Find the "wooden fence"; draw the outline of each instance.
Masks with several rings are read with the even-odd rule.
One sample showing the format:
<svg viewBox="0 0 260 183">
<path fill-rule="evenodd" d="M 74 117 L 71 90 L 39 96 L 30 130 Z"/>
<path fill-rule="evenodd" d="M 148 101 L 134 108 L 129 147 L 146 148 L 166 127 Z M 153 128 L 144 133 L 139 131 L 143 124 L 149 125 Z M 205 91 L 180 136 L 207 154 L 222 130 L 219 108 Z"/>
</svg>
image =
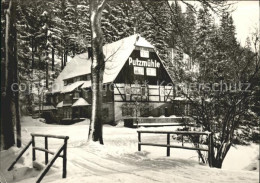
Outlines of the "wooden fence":
<svg viewBox="0 0 260 183">
<path fill-rule="evenodd" d="M 208 153 L 208 161 L 211 162 L 211 148 L 212 144 L 211 143 L 212 133 L 210 132 L 205 132 L 179 131 L 159 131 L 143 130 L 139 130 L 137 131 L 138 135 L 138 151 L 141 151 L 141 146 L 151 146 L 166 147 L 166 155 L 169 156 L 170 156 L 170 148 L 178 148 L 192 150 L 203 151 L 207 151 Z M 207 143 L 208 148 L 204 148 L 199 146 L 199 144 L 198 142 L 196 147 L 190 147 L 184 146 L 183 140 L 183 136 L 191 136 L 193 135 L 198 136 L 202 136 L 204 135 L 208 137 L 208 141 L 207 139 L 208 145 Z M 162 134 L 166 134 L 167 136 L 167 143 L 165 144 L 151 143 L 141 142 L 141 134 L 143 133 Z M 182 145 L 171 145 L 170 140 L 171 139 L 170 136 L 172 134 L 181 135 L 182 143 Z"/>
<path fill-rule="evenodd" d="M 8 169 L 8 171 L 12 170 L 14 166 L 18 161 L 27 149 L 32 145 L 32 160 L 35 161 L 36 159 L 36 150 L 45 152 L 45 162 L 46 166 L 39 176 L 38 177 L 36 181 L 36 183 L 40 183 L 43 178 L 49 170 L 57 158 L 59 157 L 63 158 L 63 171 L 62 178 L 66 178 L 67 170 L 67 142 L 69 138 L 68 136 L 58 136 L 54 135 L 36 134 L 33 133 L 31 134 L 32 138 L 31 140 L 19 154 L 18 156 Z M 49 150 L 48 147 L 48 138 L 64 139 L 64 143 L 61 146 L 56 153 Z M 35 137 L 44 137 L 45 141 L 45 148 L 36 147 L 35 144 Z M 50 161 L 49 162 L 48 154 L 50 154 L 54 155 Z M 61 152 L 63 152 L 62 156 L 61 153 Z"/>
</svg>

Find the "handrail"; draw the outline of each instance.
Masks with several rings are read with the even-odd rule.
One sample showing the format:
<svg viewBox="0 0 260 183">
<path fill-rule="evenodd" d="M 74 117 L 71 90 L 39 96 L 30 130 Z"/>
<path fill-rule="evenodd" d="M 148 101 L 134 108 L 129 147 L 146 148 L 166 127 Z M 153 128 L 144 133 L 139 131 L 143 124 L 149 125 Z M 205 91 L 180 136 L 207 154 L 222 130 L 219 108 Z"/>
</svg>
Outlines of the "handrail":
<svg viewBox="0 0 260 183">
<path fill-rule="evenodd" d="M 53 155 L 56 153 L 51 151 L 50 151 L 46 149 L 37 147 L 32 147 L 36 150 L 37 150 L 41 151 L 46 152 Z M 61 158 L 63 155 L 60 155 Z"/>
<path fill-rule="evenodd" d="M 205 132 L 187 131 L 172 131 L 162 130 L 158 131 L 154 130 L 137 130 L 138 136 L 138 151 L 141 151 L 141 147 L 142 145 L 151 146 L 166 147 L 167 149 L 166 153 L 168 157 L 169 155 L 170 157 L 170 148 L 179 148 L 191 150 L 203 151 L 207 151 L 208 153 L 208 159 L 210 166 L 212 161 L 211 159 L 212 151 L 212 132 Z M 198 135 L 207 135 L 208 137 L 208 149 L 199 147 L 199 143 L 196 147 L 191 147 L 183 146 L 183 136 L 187 135 L 185 136 Z M 167 144 L 146 143 L 142 142 L 141 141 L 141 135 L 142 133 L 146 133 L 163 134 L 167 134 Z M 181 135 L 182 137 L 182 146 L 172 145 L 170 143 L 170 134 L 174 134 Z"/>
<path fill-rule="evenodd" d="M 69 138 L 68 136 L 59 136 L 55 135 L 39 134 L 31 133 L 32 138 L 31 140 L 19 154 L 15 161 L 14 161 L 8 169 L 8 171 L 10 171 L 18 161 L 24 153 L 29 147 L 31 144 L 32 146 L 32 160 L 35 161 L 36 159 L 36 150 L 42 151 L 45 152 L 45 162 L 46 166 L 42 173 L 38 176 L 36 183 L 40 183 L 40 182 L 49 170 L 50 168 L 58 157 L 64 158 L 63 159 L 63 169 L 62 178 L 66 178 L 67 172 L 67 142 Z M 52 138 L 63 139 L 64 141 L 63 145 L 59 148 L 57 152 L 55 153 L 49 150 L 48 149 L 48 138 Z M 45 141 L 45 148 L 35 147 L 35 137 L 44 137 Z M 54 156 L 49 163 L 48 161 L 48 154 L 50 154 L 54 155 Z M 63 151 L 63 153 L 61 156 L 61 152 Z"/>
<path fill-rule="evenodd" d="M 67 136 L 59 136 L 57 135 L 43 134 L 31 133 L 31 136 L 38 137 L 48 137 L 52 138 L 65 139 L 69 139 L 69 137 Z"/>
<path fill-rule="evenodd" d="M 30 141 L 29 142 L 25 147 L 19 154 L 15 160 L 8 169 L 8 171 L 12 170 L 14 166 L 18 161 L 24 153 L 29 147 L 32 143 L 32 140 Z"/>
<path fill-rule="evenodd" d="M 51 160 L 47 165 L 43 171 L 37 178 L 37 179 L 36 183 L 40 183 L 43 178 L 49 170 L 50 168 L 58 157 L 59 157 L 60 153 L 64 150 L 65 144 L 63 144 L 55 154 L 53 158 Z"/>
<path fill-rule="evenodd" d="M 201 132 L 193 131 L 195 132 L 191 131 L 165 131 L 161 130 L 163 131 L 148 130 L 137 130 L 137 132 L 144 133 L 154 133 L 165 134 L 163 133 L 168 134 L 166 133 L 173 134 L 185 134 L 189 135 L 187 134 L 194 135 L 192 134 L 197 135 L 208 135 L 212 133 L 210 132 Z"/>
</svg>

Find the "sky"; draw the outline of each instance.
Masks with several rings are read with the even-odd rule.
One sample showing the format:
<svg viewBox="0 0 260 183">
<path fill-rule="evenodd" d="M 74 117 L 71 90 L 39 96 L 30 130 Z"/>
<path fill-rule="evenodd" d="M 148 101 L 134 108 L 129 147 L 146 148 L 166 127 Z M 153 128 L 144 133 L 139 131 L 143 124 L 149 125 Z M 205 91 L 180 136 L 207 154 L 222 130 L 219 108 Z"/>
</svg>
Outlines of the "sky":
<svg viewBox="0 0 260 183">
<path fill-rule="evenodd" d="M 237 2 L 234 6 L 235 10 L 232 14 L 236 28 L 238 42 L 239 40 L 243 46 L 244 44 L 246 39 L 255 28 L 258 28 L 259 30 L 259 1 L 237 1 Z"/>
<path fill-rule="evenodd" d="M 234 23 L 236 27 L 237 39 L 242 45 L 244 45 L 246 40 L 247 36 L 250 36 L 250 33 L 255 29 L 253 28 L 258 28 L 259 30 L 259 9 L 260 9 L 258 0 L 251 1 L 247 0 L 240 0 L 235 1 L 228 1 L 234 3 L 232 7 L 233 11 L 232 16 L 234 20 Z M 185 5 L 181 4 L 181 6 L 183 7 L 183 11 L 185 9 Z M 189 2 L 190 4 L 195 3 L 193 2 Z"/>
</svg>

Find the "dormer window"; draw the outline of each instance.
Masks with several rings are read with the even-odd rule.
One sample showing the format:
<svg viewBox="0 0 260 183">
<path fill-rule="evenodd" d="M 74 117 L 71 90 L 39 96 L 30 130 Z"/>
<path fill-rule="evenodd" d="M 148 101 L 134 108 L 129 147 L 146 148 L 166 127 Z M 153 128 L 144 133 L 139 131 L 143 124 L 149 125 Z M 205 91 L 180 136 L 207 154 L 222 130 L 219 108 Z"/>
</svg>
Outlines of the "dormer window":
<svg viewBox="0 0 260 183">
<path fill-rule="evenodd" d="M 91 74 L 88 74 L 87 77 L 87 81 L 91 80 Z"/>
<path fill-rule="evenodd" d="M 68 85 L 68 81 L 66 80 L 64 80 L 64 86 Z"/>
<path fill-rule="evenodd" d="M 149 58 L 149 50 L 146 48 L 141 48 L 140 51 L 140 57 L 145 58 Z"/>
<path fill-rule="evenodd" d="M 75 92 L 74 95 L 74 99 L 76 99 L 80 98 L 80 94 L 77 92 Z"/>
<path fill-rule="evenodd" d="M 80 77 L 76 77 L 75 79 L 74 77 L 74 82 L 80 81 Z"/>
</svg>

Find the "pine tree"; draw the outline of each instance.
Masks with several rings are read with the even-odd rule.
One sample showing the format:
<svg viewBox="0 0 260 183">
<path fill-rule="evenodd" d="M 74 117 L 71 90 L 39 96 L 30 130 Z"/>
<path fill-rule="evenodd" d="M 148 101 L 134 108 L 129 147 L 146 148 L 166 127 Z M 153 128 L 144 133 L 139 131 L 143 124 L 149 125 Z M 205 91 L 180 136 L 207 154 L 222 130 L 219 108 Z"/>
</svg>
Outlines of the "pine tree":
<svg viewBox="0 0 260 183">
<path fill-rule="evenodd" d="M 185 36 L 188 30 L 186 29 L 185 28 L 185 18 L 183 12 L 182 14 L 182 9 L 178 1 L 174 1 L 171 5 L 171 32 L 169 36 L 169 40 L 168 41 L 171 48 L 176 48 L 174 49 L 182 50 L 184 49 L 184 45 L 186 45 L 188 41 Z"/>
<path fill-rule="evenodd" d="M 184 35 L 185 39 L 184 48 L 183 47 L 184 52 L 188 54 L 191 58 L 195 57 L 193 56 L 195 51 L 195 44 L 196 38 L 195 40 L 196 30 L 196 24 L 197 24 L 196 20 L 196 16 L 192 9 L 188 7 L 187 8 L 185 14 L 185 20 L 183 26 Z"/>
</svg>

